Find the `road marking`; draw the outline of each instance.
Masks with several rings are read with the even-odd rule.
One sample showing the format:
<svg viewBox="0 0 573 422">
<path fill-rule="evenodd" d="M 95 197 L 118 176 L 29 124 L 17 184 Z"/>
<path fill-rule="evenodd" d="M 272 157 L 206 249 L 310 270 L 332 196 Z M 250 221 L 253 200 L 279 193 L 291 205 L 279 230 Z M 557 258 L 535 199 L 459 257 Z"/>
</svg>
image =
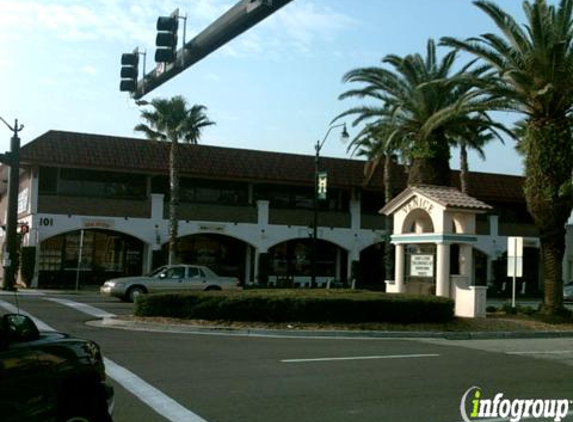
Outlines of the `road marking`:
<svg viewBox="0 0 573 422">
<path fill-rule="evenodd" d="M 88 315 L 93 316 L 97 318 L 108 318 L 115 317 L 115 314 L 110 313 L 100 309 L 87 304 L 77 302 L 66 299 L 58 298 L 44 298 L 46 300 L 54 302 L 70 307 Z"/>
<path fill-rule="evenodd" d="M 573 353 L 573 350 L 559 350 L 555 351 L 522 351 L 506 352 L 506 354 L 513 355 L 519 355 L 540 354 L 568 354 Z"/>
<path fill-rule="evenodd" d="M 0 306 L 10 313 L 18 313 L 30 317 L 34 322 L 40 331 L 56 331 L 56 330 L 42 321 L 36 318 L 32 315 L 25 311 L 9 303 L 4 301 L 0 301 Z"/>
<path fill-rule="evenodd" d="M 106 374 L 160 415 L 172 422 L 207 422 L 207 421 L 184 407 L 174 400 L 162 392 L 146 382 L 133 373 L 109 359 L 104 357 L 104 361 L 106 369 Z M 0 306 L 10 312 L 26 315 L 33 319 L 40 331 L 56 331 L 56 330 L 30 314 L 5 301 L 0 301 Z M 82 304 L 70 301 L 53 300 L 73 308 L 90 315 L 107 313 L 94 307 Z"/>
<path fill-rule="evenodd" d="M 107 374 L 112 378 L 159 414 L 172 422 L 206 422 L 204 419 L 184 407 L 128 370 L 118 365 L 104 357 Z"/>
<path fill-rule="evenodd" d="M 441 355 L 439 354 L 405 354 L 403 355 L 385 355 L 365 356 L 343 357 L 310 358 L 306 359 L 286 359 L 280 361 L 283 363 L 296 363 L 317 362 L 340 361 L 364 360 L 385 359 L 415 358 L 438 357 Z"/>
</svg>

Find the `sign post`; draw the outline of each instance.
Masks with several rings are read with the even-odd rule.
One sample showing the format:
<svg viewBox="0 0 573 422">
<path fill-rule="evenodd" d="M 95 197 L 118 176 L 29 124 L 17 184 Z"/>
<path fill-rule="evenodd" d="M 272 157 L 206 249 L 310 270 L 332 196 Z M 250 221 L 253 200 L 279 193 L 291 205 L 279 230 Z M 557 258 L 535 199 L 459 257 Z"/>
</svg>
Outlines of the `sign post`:
<svg viewBox="0 0 573 422">
<path fill-rule="evenodd" d="M 516 277 L 523 277 L 523 237 L 508 237 L 508 248 L 507 265 L 508 263 L 507 276 L 512 278 L 512 308 L 515 308 L 516 294 Z"/>
</svg>

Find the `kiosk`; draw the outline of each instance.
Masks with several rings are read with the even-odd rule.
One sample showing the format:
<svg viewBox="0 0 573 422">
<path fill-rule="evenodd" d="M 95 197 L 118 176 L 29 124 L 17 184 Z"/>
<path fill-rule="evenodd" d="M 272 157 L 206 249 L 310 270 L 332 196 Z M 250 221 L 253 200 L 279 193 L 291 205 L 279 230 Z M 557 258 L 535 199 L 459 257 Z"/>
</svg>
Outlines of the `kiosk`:
<svg viewBox="0 0 573 422">
<path fill-rule="evenodd" d="M 394 232 L 390 239 L 396 248 L 395 255 L 395 280 L 386 281 L 388 293 L 432 294 L 453 299 L 455 303 L 455 315 L 465 317 L 481 317 L 486 315 L 486 286 L 477 286 L 474 279 L 473 254 L 473 244 L 477 241 L 476 232 L 476 214 L 492 211 L 492 207 L 451 187 L 433 186 L 410 186 L 389 202 L 379 212 L 393 217 Z"/>
</svg>

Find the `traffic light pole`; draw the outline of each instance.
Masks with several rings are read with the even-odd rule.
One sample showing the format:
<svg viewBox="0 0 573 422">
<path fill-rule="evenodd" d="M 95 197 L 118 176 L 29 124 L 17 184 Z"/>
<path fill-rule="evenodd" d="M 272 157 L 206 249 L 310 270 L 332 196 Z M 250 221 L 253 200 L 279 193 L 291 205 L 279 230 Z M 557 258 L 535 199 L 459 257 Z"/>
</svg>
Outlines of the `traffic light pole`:
<svg viewBox="0 0 573 422">
<path fill-rule="evenodd" d="M 3 258 L 4 275 L 3 286 L 3 290 L 14 290 L 17 272 L 17 247 L 18 245 L 17 232 L 19 177 L 20 151 L 20 139 L 17 133 L 23 129 L 23 125 L 18 126 L 18 119 L 15 120 L 14 126 L 10 126 L 1 116 L 0 119 L 13 133 L 11 140 L 11 149 L 9 153 L 5 154 L 0 157 L 0 161 L 10 166 L 7 195 L 7 213 L 5 231 L 5 245 L 6 247 Z"/>
<path fill-rule="evenodd" d="M 195 37 L 185 44 L 183 48 L 177 51 L 174 62 L 165 64 L 162 70 L 155 69 L 138 81 L 136 89 L 132 94 L 133 98 L 137 100 L 185 70 L 242 33 L 246 31 L 293 0 L 240 0 L 240 1 Z"/>
</svg>

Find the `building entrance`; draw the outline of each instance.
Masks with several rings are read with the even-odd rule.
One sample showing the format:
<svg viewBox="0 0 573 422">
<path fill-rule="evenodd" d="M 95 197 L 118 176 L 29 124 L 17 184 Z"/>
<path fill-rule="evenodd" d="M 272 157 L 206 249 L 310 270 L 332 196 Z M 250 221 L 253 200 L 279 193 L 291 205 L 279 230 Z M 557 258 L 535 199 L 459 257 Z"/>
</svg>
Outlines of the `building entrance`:
<svg viewBox="0 0 573 422">
<path fill-rule="evenodd" d="M 101 284 L 107 279 L 124 276 L 141 275 L 143 266 L 143 257 L 144 243 L 140 240 L 122 233 L 105 230 L 86 229 L 68 232 L 45 240 L 40 245 L 38 268 L 38 286 L 44 288 L 75 288 L 77 282 L 80 286 Z"/>
</svg>

